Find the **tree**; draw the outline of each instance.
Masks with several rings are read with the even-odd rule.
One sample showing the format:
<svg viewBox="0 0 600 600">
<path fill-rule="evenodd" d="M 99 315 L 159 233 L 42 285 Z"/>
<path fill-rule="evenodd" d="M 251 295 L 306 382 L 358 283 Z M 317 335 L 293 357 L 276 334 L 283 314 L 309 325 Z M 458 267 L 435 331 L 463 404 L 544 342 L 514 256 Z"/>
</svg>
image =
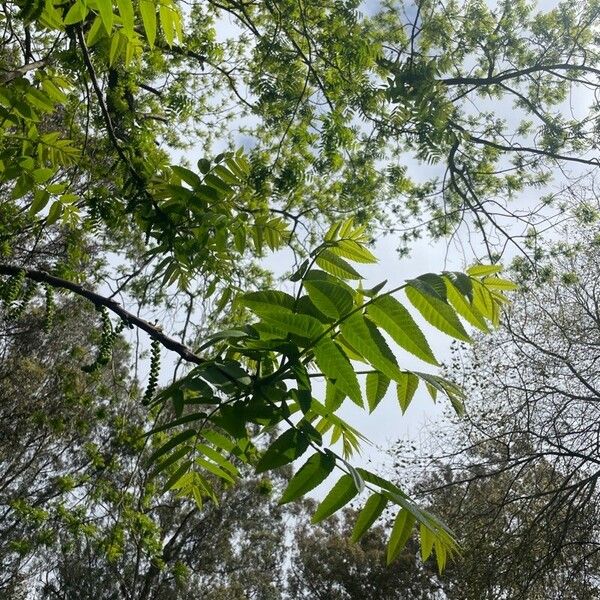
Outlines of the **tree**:
<svg viewBox="0 0 600 600">
<path fill-rule="evenodd" d="M 67 301 L 56 305 L 52 326 L 63 334 L 43 336 L 45 314 L 38 309 L 3 324 L 0 369 L 0 559 L 3 566 L 0 582 L 0 596 L 12 600 L 28 597 L 52 600 L 59 598 L 195 598 L 200 593 L 210 599 L 243 597 L 280 598 L 284 536 L 281 510 L 277 507 L 271 490 L 285 484 L 286 473 L 271 480 L 246 477 L 240 485 L 221 491 L 220 504 L 197 507 L 193 501 L 155 493 L 167 478 L 153 478 L 143 429 L 147 416 L 140 403 L 141 392 L 126 372 L 127 350 L 122 342 L 116 345 L 109 366 L 88 375 L 78 366 L 96 352 L 97 315 L 85 301 Z"/>
<path fill-rule="evenodd" d="M 452 598 L 595 598 L 600 593 L 597 584 L 599 542 L 595 525 L 598 517 L 597 466 L 598 314 L 597 276 L 600 266 L 595 222 L 564 231 L 564 240 L 546 250 L 540 269 L 546 279 L 536 279 L 523 261 L 515 263 L 523 284 L 504 320 L 504 327 L 490 338 L 477 340 L 472 353 L 457 354 L 457 359 L 464 365 L 469 420 L 459 422 L 447 435 L 444 451 L 436 450 L 439 460 L 435 475 L 420 480 L 418 496 L 427 496 L 433 509 L 462 535 L 464 553 L 454 573 L 449 573 L 448 595 Z"/>
<path fill-rule="evenodd" d="M 52 200 L 52 218 L 69 222 L 90 212 L 111 230 L 122 230 L 131 219 L 172 258 L 177 278 L 187 279 L 196 270 L 213 273 L 233 268 L 231 250 L 243 251 L 250 236 L 259 249 L 285 242 L 285 219 L 294 224 L 356 210 L 363 221 L 401 214 L 403 222 L 425 205 L 435 234 L 447 233 L 466 215 L 474 215 L 479 228 L 488 221 L 503 233 L 515 218 L 507 201 L 525 187 L 543 185 L 555 165 L 593 168 L 595 107 L 566 118 L 565 99 L 596 89 L 594 29 L 598 18 L 597 2 L 561 4 L 552 10 L 536 13 L 528 2 L 501 2 L 494 10 L 477 1 L 461 3 L 421 2 L 414 4 L 390 0 L 371 18 L 356 13 L 358 2 L 206 2 L 182 16 L 176 3 L 120 6 L 79 4 L 58 9 L 47 3 L 4 4 L 8 27 L 3 47 L 4 74 L 3 181 L 17 183 L 16 198 L 31 191 L 38 199 L 25 198 L 35 214 Z M 195 174 L 207 187 L 197 191 L 193 203 L 180 178 L 196 181 L 193 174 L 169 170 L 168 150 L 198 145 L 206 147 L 238 128 L 250 139 L 249 163 L 218 166 L 204 159 Z M 411 153 L 441 165 L 442 181 L 411 182 L 402 157 Z M 99 170 L 109 179 L 108 185 L 91 185 L 82 195 L 70 176 L 82 170 L 90 184 Z M 516 123 L 497 117 L 489 105 L 512 100 Z M 216 30 L 227 17 L 235 21 L 235 34 L 217 42 Z M 174 136 L 167 124 L 186 132 Z M 57 122 L 68 123 L 67 132 L 56 127 Z M 536 213 L 524 218 L 534 226 Z M 14 137 L 15 126 L 27 135 Z"/>
<path fill-rule="evenodd" d="M 441 461 L 434 473 L 420 481 L 418 487 L 431 500 L 427 507 L 437 513 L 459 533 L 461 553 L 440 579 L 445 598 L 453 599 L 488 599 L 503 598 L 530 600 L 539 598 L 584 599 L 598 598 L 600 592 L 596 583 L 600 566 L 596 551 L 598 542 L 595 526 L 598 516 L 598 504 L 592 501 L 573 507 L 566 502 L 549 503 L 559 488 L 569 486 L 574 480 L 573 473 L 559 470 L 551 455 L 527 465 L 528 453 L 512 450 L 513 454 L 508 460 L 504 448 L 492 442 L 486 445 L 480 444 L 467 456 L 463 470 Z"/>
<path fill-rule="evenodd" d="M 460 118 L 445 100 L 431 103 L 439 84 L 424 60 L 414 73 L 415 46 L 443 45 L 445 40 L 412 34 L 410 59 L 404 71 L 382 50 L 387 34 L 402 47 L 404 39 L 385 25 L 388 12 L 373 20 L 357 18 L 353 3 L 317 5 L 229 4 L 191 11 L 185 34 L 181 11 L 173 1 L 75 1 L 63 6 L 51 2 L 4 5 L 7 27 L 3 46 L 2 139 L 3 228 L 2 299 L 8 318 L 20 312 L 36 297 L 35 282 L 85 298 L 100 310 L 101 328 L 97 359 L 85 367 L 92 373 L 110 362 L 112 349 L 125 327 L 145 331 L 151 338 L 150 379 L 142 401 L 159 421 L 150 431 L 155 449 L 149 461 L 168 478 L 164 488 L 192 496 L 199 505 L 218 496 L 212 476 L 232 484 L 239 470 L 232 457 L 263 472 L 290 463 L 312 447 L 315 452 L 284 490 L 284 501 L 298 499 L 338 467 L 346 472 L 317 510 L 315 520 L 328 517 L 366 487 L 374 492 L 359 520 L 368 529 L 387 501 L 400 507 L 389 543 L 389 560 L 394 559 L 417 521 L 429 553 L 434 546 L 440 568 L 454 546 L 446 526 L 411 503 L 400 488 L 367 471 L 354 469 L 348 461 L 361 436 L 335 414 L 345 397 L 363 406 L 362 393 L 351 360 L 366 362 L 367 401 L 373 411 L 392 380 L 404 411 L 421 381 L 432 396 L 445 393 L 458 411 L 462 409 L 461 389 L 437 375 L 403 370 L 381 334 L 385 331 L 402 348 L 433 365 L 438 365 L 421 330 L 395 295 L 403 289 L 410 303 L 434 326 L 457 339 L 469 339 L 458 315 L 483 331 L 496 322 L 510 282 L 495 276 L 501 267 L 477 265 L 467 273 L 428 274 L 388 290 L 349 285 L 362 277 L 349 262 L 372 263 L 367 227 L 351 220 L 336 221 L 310 254 L 293 235 L 305 215 L 330 204 L 327 214 L 377 205 L 380 179 L 375 176 L 379 150 L 390 136 L 367 134 L 378 143 L 353 147 L 364 135 L 341 122 L 357 106 L 386 116 L 380 130 L 397 135 L 402 108 L 389 110 L 389 100 L 416 111 L 417 145 L 420 153 L 450 152 L 452 176 L 468 177 L 456 163 L 463 132 L 450 118 Z M 216 8 L 232 14 L 254 34 L 234 51 L 253 65 L 245 84 L 260 97 L 255 147 L 247 154 L 228 146 L 218 156 L 200 159 L 195 168 L 172 164 L 167 151 L 195 141 L 177 138 L 166 131 L 165 115 L 174 113 L 182 126 L 206 113 L 212 120 L 216 113 L 205 107 L 205 95 L 195 103 L 183 91 L 194 74 L 189 64 L 216 62 L 222 49 L 215 43 L 211 16 Z M 273 251 L 287 243 L 307 257 L 294 274 L 296 297 L 276 290 L 251 291 L 248 265 L 267 247 Z M 231 306 L 234 328 L 214 331 L 190 349 L 187 329 L 200 291 L 204 299 L 217 298 L 215 313 Z M 184 294 L 189 295 L 182 340 L 139 314 L 148 303 L 168 308 Z M 193 368 L 156 396 L 161 347 L 173 351 Z M 92 238 L 102 248 L 98 267 L 79 274 L 76 266 Z M 61 255 L 42 259 L 35 250 L 60 238 L 69 241 Z M 286 429 L 265 451 L 252 441 L 279 425 Z M 311 375 L 328 381 L 328 394 L 323 403 L 312 397 Z M 323 432 L 342 442 L 343 456 L 321 448 Z M 391 75 L 395 76 L 386 93 L 369 86 L 370 77 Z M 121 292 L 135 307 L 130 311 L 114 298 Z M 312 185 L 303 185 L 299 173 L 317 174 Z M 298 131 L 285 121 L 292 106 L 291 120 L 304 119 Z M 216 70 L 231 85 L 233 73 L 217 65 Z M 102 281 L 117 284 L 108 294 L 98 287 Z M 544 67 L 572 71 L 572 63 Z M 594 22 L 595 12 L 585 10 L 586 21 Z M 321 93 L 328 109 L 318 109 Z M 589 35 L 577 32 L 576 45 Z M 18 246 L 24 236 L 32 245 Z M 513 77 L 523 77 L 520 64 Z M 114 262 L 124 262 L 122 275 Z M 339 150 L 348 148 L 345 163 Z M 575 71 L 590 72 L 583 63 Z"/>
<path fill-rule="evenodd" d="M 376 597 L 386 600 L 412 600 L 437 598 L 441 588 L 435 570 L 419 563 L 417 540 L 413 537 L 399 556 L 390 564 L 386 564 L 386 534 L 381 526 L 373 528 L 357 543 L 351 542 L 352 524 L 357 515 L 347 511 L 326 524 L 315 527 L 299 526 L 294 532 L 294 543 L 288 597 L 296 599 L 311 598 L 318 600 L 360 600 L 364 598 Z"/>
</svg>

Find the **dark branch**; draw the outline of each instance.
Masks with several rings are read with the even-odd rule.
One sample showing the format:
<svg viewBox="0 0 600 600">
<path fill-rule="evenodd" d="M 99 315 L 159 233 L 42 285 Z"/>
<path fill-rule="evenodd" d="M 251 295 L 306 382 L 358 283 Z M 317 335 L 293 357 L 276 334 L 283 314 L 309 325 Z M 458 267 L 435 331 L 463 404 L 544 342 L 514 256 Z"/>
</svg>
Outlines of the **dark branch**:
<svg viewBox="0 0 600 600">
<path fill-rule="evenodd" d="M 116 301 L 89 290 L 78 284 L 52 275 L 46 272 L 33 269 L 24 268 L 12 265 L 0 264 L 0 275 L 11 276 L 23 272 L 29 280 L 47 284 L 55 288 L 65 289 L 85 298 L 98 307 L 105 307 L 114 313 L 129 325 L 137 327 L 149 334 L 151 338 L 157 340 L 167 349 L 177 353 L 185 361 L 200 365 L 205 363 L 205 360 L 196 354 L 183 344 L 163 333 L 159 327 L 145 320 L 140 318 L 126 310 Z"/>
<path fill-rule="evenodd" d="M 485 86 L 498 84 L 506 80 L 518 78 L 537 72 L 546 72 L 554 75 L 553 71 L 570 71 L 585 72 L 597 75 L 600 75 L 600 69 L 584 65 L 576 65 L 568 63 L 562 63 L 558 64 L 536 65 L 528 68 L 511 70 L 489 77 L 459 77 L 440 79 L 441 83 L 448 85 L 478 85 Z"/>
</svg>

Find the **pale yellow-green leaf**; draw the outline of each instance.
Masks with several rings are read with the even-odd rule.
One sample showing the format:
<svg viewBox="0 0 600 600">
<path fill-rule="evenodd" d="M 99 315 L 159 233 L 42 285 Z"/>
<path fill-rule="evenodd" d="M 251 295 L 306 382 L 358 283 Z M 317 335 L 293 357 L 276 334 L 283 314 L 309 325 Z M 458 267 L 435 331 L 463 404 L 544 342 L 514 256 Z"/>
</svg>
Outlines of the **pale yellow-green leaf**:
<svg viewBox="0 0 600 600">
<path fill-rule="evenodd" d="M 403 414 L 406 412 L 411 402 L 418 387 L 419 382 L 419 378 L 411 372 L 403 372 L 403 379 L 397 383 L 397 396 Z"/>
<path fill-rule="evenodd" d="M 402 508 L 399 512 L 395 520 L 387 547 L 387 565 L 391 564 L 398 556 L 410 537 L 416 519 L 414 515 L 406 509 Z"/>
<path fill-rule="evenodd" d="M 502 265 L 493 265 L 475 264 L 468 268 L 466 272 L 469 276 L 476 277 L 480 277 L 490 275 L 502 271 L 503 269 Z"/>
<path fill-rule="evenodd" d="M 155 43 L 157 26 L 156 11 L 156 6 L 153 0 L 140 0 L 139 7 L 146 36 L 146 37 L 151 48 L 153 48 Z"/>
<path fill-rule="evenodd" d="M 434 534 L 425 524 L 421 523 L 420 526 L 420 538 L 421 556 L 423 561 L 427 560 L 431 554 L 435 538 Z"/>
<path fill-rule="evenodd" d="M 121 19 L 121 23 L 123 27 L 123 31 L 128 38 L 132 38 L 134 34 L 134 12 L 133 5 L 131 0 L 117 0 L 117 4 L 119 11 Z"/>
<path fill-rule="evenodd" d="M 173 45 L 175 33 L 174 14 L 174 9 L 163 1 L 160 4 L 159 11 L 161 27 L 166 41 L 169 46 Z"/>
<path fill-rule="evenodd" d="M 437 362 L 424 335 L 406 308 L 397 300 L 391 296 L 387 295 L 375 299 L 367 308 L 367 316 L 385 330 L 398 345 L 422 360 L 437 366 Z"/>
<path fill-rule="evenodd" d="M 336 387 L 346 394 L 355 403 L 362 408 L 363 406 L 360 389 L 356 375 L 350 361 L 344 356 L 342 352 L 329 337 L 324 337 L 314 346 L 313 350 L 317 365 L 326 376 L 335 383 Z"/>
<path fill-rule="evenodd" d="M 459 315 L 472 325 L 484 332 L 488 332 L 489 330 L 483 316 L 460 292 L 448 277 L 444 276 L 444 280 L 446 287 L 447 296 L 450 303 Z"/>
<path fill-rule="evenodd" d="M 453 308 L 438 298 L 423 292 L 409 285 L 405 290 L 406 295 L 410 301 L 426 320 L 435 327 L 446 334 L 463 341 L 471 341 Z"/>
<path fill-rule="evenodd" d="M 114 18 L 113 14 L 112 5 L 112 0 L 96 0 L 97 7 L 104 27 L 107 33 L 110 35 L 112 31 Z"/>
</svg>

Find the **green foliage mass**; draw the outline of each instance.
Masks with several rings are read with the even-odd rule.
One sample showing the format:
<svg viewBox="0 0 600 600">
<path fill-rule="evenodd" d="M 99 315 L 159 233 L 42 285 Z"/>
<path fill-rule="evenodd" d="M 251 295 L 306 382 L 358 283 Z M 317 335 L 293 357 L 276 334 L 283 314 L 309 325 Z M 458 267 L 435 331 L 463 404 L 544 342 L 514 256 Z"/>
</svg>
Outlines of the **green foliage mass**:
<svg viewBox="0 0 600 600">
<path fill-rule="evenodd" d="M 448 527 L 413 503 L 400 487 L 348 462 L 359 449 L 363 436 L 337 414 L 345 399 L 373 412 L 393 384 L 402 412 L 421 391 L 446 397 L 460 414 L 465 395 L 455 383 L 433 372 L 405 370 L 397 351 L 408 352 L 428 365 L 438 365 L 419 319 L 455 339 L 469 341 L 468 325 L 486 331 L 497 324 L 512 283 L 498 276 L 499 265 L 476 265 L 465 273 L 426 274 L 394 287 L 362 288 L 361 266 L 376 262 L 370 246 L 378 226 L 408 225 L 407 240 L 415 231 L 412 219 L 427 218 L 432 235 L 448 234 L 465 218 L 474 218 L 491 255 L 486 225 L 506 233 L 489 202 L 508 212 L 508 201 L 522 189 L 546 184 L 555 163 L 595 167 L 596 106 L 567 119 L 560 110 L 569 94 L 596 83 L 598 2 L 564 5 L 538 15 L 527 2 L 501 2 L 492 9 L 479 2 L 383 2 L 374 15 L 360 15 L 357 1 L 294 2 L 206 2 L 187 7 L 173 0 L 28 1 L 3 3 L 1 17 L 6 34 L 0 47 L 0 291 L 7 322 L 20 318 L 32 307 L 44 312 L 45 329 L 57 337 L 55 288 L 89 300 L 101 313 L 95 351 L 76 358 L 90 377 L 101 377 L 130 328 L 150 336 L 150 374 L 143 401 L 148 419 L 144 425 L 145 444 L 152 446 L 146 464 L 162 493 L 193 499 L 198 507 L 219 502 L 221 488 L 238 483 L 241 468 L 267 472 L 302 458 L 303 463 L 282 494 L 283 503 L 298 499 L 339 469 L 343 472 L 313 516 L 316 522 L 328 517 L 365 491 L 370 495 L 353 532 L 358 540 L 388 505 L 396 508 L 386 559 L 395 560 L 417 524 L 424 560 L 434 551 L 440 570 L 456 547 Z M 274 288 L 259 262 L 264 253 L 289 248 L 299 257 L 292 294 Z M 170 385 L 158 391 L 161 349 L 173 351 L 188 368 L 177 366 Z M 439 169 L 423 183 L 406 170 L 408 155 Z M 512 99 L 518 124 L 495 114 L 489 104 Z M 325 399 L 314 398 L 312 379 L 326 381 Z M 233 34 L 222 32 L 226 18 L 233 21 Z"/>
</svg>

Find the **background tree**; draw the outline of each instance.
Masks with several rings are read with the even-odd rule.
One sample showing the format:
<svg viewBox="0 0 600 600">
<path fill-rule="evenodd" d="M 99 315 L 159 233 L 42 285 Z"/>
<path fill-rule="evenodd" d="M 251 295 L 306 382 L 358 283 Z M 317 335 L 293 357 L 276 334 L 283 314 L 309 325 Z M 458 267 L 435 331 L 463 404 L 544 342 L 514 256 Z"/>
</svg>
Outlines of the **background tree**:
<svg viewBox="0 0 600 600">
<path fill-rule="evenodd" d="M 504 327 L 490 338 L 477 340 L 472 352 L 457 352 L 451 369 L 455 372 L 462 364 L 468 400 L 468 419 L 456 422 L 433 452 L 435 474 L 420 480 L 418 489 L 457 531 L 461 531 L 464 553 L 447 583 L 448 597 L 567 598 L 597 598 L 598 540 L 596 524 L 598 517 L 597 405 L 598 395 L 598 287 L 599 257 L 596 221 L 563 231 L 565 242 L 556 243 L 546 251 L 539 269 L 545 279 L 533 278 L 530 267 L 520 260 L 514 266 L 523 284 L 504 320 Z M 410 450 L 402 449 L 398 454 L 410 462 Z M 418 463 L 421 473 L 428 461 Z"/>
<path fill-rule="evenodd" d="M 382 526 L 374 527 L 357 543 L 351 542 L 352 524 L 357 516 L 348 511 L 318 527 L 301 524 L 294 531 L 292 558 L 288 591 L 288 597 L 296 599 L 309 598 L 320 600 L 357 600 L 374 597 L 390 600 L 402 600 L 433 599 L 439 597 L 440 585 L 435 568 L 421 563 L 418 557 L 418 544 L 412 538 L 397 559 L 389 565 L 386 561 L 386 535 Z M 388 518 L 386 524 L 391 525 L 392 520 Z"/>
<path fill-rule="evenodd" d="M 156 598 L 195 598 L 201 592 L 206 598 L 279 598 L 282 587 L 283 528 L 282 513 L 271 498 L 272 486 L 281 486 L 281 478 L 259 480 L 250 476 L 240 485 L 223 492 L 219 505 L 207 504 L 200 509 L 194 502 L 173 496 L 157 496 L 156 489 L 165 482 L 150 477 L 143 426 L 147 417 L 140 404 L 141 391 L 127 373 L 127 349 L 121 344 L 115 347 L 110 365 L 90 375 L 82 371 L 79 364 L 89 362 L 96 352 L 96 313 L 84 302 L 57 302 L 52 326 L 61 336 L 43 333 L 45 314 L 39 308 L 3 325 L 2 338 L 0 405 L 0 556 L 3 567 L 0 582 L 0 594 L 7 599 L 28 598 L 125 598 L 133 600 Z"/>
<path fill-rule="evenodd" d="M 419 483 L 419 487 L 431 500 L 431 507 L 458 531 L 461 542 L 461 554 L 440 579 L 445 597 L 450 599 L 503 598 L 530 600 L 539 598 L 592 599 L 600 595 L 597 583 L 599 568 L 597 551 L 598 539 L 595 524 L 598 518 L 598 504 L 591 498 L 585 503 L 573 505 L 556 500 L 557 490 L 576 483 L 579 478 L 572 473 L 559 471 L 551 456 L 537 459 L 534 464 L 527 464 L 529 449 L 513 449 L 511 457 L 507 459 L 505 448 L 491 442 L 477 447 L 464 459 L 467 464 L 463 471 L 442 462 L 431 475 Z M 556 501 L 549 507 L 552 498 Z"/>
</svg>

